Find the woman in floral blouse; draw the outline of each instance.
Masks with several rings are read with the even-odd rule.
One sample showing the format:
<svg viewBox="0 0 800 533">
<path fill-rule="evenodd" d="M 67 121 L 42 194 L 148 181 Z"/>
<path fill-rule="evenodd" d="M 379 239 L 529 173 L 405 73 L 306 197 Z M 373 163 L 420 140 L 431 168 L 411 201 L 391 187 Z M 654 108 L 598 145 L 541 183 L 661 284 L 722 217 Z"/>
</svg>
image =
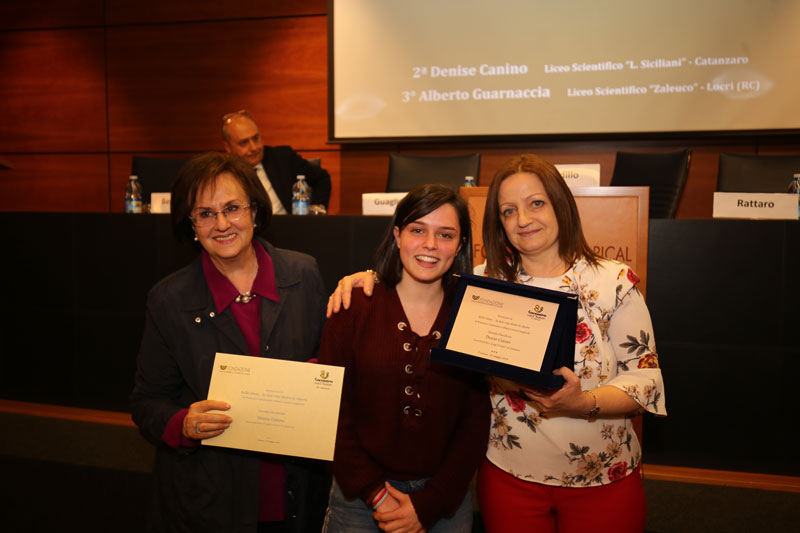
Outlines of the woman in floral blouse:
<svg viewBox="0 0 800 533">
<path fill-rule="evenodd" d="M 485 210 L 483 233 L 487 262 L 477 267 L 474 273 L 576 294 L 579 298 L 575 348 L 574 371 L 562 367 L 553 372 L 565 378 L 565 385 L 557 391 L 540 390 L 498 378 L 490 378 L 492 413 L 488 450 L 478 478 L 480 509 L 487 532 L 641 532 L 645 527 L 646 502 L 640 474 L 641 447 L 632 426 L 632 417 L 643 411 L 666 416 L 663 384 L 648 309 L 636 285 L 639 279 L 627 265 L 597 256 L 585 241 L 575 200 L 555 166 L 535 155 L 521 155 L 499 168 L 489 189 Z M 372 276 L 358 274 L 344 278 L 329 303 L 329 313 L 348 306 L 350 285 L 363 285 L 366 295 L 372 292 Z"/>
<path fill-rule="evenodd" d="M 598 257 L 585 241 L 575 200 L 555 167 L 537 156 L 525 154 L 508 162 L 497 172 L 488 192 L 483 229 L 487 261 L 475 271 L 493 277 L 575 294 L 579 297 L 575 350 L 574 371 L 564 368 L 553 371 L 565 378 L 565 385 L 555 393 L 496 378 L 490 380 L 493 411 L 487 455 L 479 475 L 479 501 L 487 531 L 587 531 L 642 532 L 645 524 L 645 500 L 640 473 L 641 448 L 633 429 L 631 417 L 643 411 L 665 416 L 664 393 L 649 313 L 637 286 L 638 278 L 627 265 Z"/>
</svg>

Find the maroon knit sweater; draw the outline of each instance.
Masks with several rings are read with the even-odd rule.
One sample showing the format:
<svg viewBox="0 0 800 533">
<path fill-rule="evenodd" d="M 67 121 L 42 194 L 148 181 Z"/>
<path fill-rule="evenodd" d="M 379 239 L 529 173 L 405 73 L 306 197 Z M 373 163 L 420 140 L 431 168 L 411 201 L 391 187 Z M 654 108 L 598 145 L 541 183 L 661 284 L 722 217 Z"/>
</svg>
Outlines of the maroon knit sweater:
<svg viewBox="0 0 800 533">
<path fill-rule="evenodd" d="M 462 501 L 472 477 L 485 454 L 490 422 L 490 404 L 484 378 L 451 366 L 429 361 L 430 349 L 438 344 L 449 313 L 450 302 L 443 303 L 430 334 L 422 338 L 411 330 L 396 291 L 378 283 L 370 299 L 359 289 L 353 291 L 351 308 L 329 318 L 323 332 L 319 362 L 346 367 L 333 469 L 334 476 L 346 497 L 367 499 L 389 479 L 404 480 L 430 478 L 424 489 L 410 495 L 421 524 L 429 530 L 438 519 L 453 514 Z"/>
</svg>

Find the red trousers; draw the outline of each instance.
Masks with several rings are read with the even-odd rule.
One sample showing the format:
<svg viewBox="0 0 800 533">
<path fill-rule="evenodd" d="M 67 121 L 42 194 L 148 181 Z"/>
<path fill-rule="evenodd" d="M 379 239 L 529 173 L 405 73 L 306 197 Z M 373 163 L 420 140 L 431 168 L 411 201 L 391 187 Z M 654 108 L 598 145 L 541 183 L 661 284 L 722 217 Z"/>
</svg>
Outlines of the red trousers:
<svg viewBox="0 0 800 533">
<path fill-rule="evenodd" d="M 626 477 L 608 485 L 580 488 L 565 488 L 523 481 L 503 471 L 485 459 L 479 472 L 478 481 L 478 494 L 481 514 L 486 531 L 490 533 L 520 532 L 597 533 L 640 533 L 645 529 L 646 503 L 639 468 Z"/>
</svg>

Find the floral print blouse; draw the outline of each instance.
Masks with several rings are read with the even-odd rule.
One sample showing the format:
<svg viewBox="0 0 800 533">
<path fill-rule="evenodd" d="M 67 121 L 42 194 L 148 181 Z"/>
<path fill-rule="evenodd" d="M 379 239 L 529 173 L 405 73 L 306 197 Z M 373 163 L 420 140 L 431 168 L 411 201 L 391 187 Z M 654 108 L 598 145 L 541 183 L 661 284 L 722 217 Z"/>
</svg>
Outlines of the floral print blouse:
<svg viewBox="0 0 800 533">
<path fill-rule="evenodd" d="M 579 295 L 579 302 L 576 333 L 574 371 L 580 377 L 583 391 L 602 386 L 614 386 L 624 391 L 645 410 L 658 415 L 666 415 L 663 383 L 654 341 L 650 316 L 643 298 L 636 285 L 639 280 L 630 267 L 617 261 L 601 260 L 597 268 L 580 259 L 561 277 L 535 279 L 521 272 L 516 282 Z M 522 480 L 563 487 L 585 487 L 607 484 L 631 474 L 641 460 L 641 449 L 630 418 L 594 419 L 541 415 L 534 403 L 526 402 L 516 390 L 505 390 L 499 381 L 490 379 L 491 389 L 492 416 L 487 457 L 493 464 Z M 475 268 L 475 274 L 484 275 L 485 264 Z"/>
</svg>

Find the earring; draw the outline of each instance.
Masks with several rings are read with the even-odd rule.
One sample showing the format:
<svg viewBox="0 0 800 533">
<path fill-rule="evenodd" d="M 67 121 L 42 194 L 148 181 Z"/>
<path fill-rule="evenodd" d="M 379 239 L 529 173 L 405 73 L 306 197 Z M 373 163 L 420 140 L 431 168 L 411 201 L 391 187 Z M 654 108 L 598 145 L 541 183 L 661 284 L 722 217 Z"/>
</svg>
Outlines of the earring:
<svg viewBox="0 0 800 533">
<path fill-rule="evenodd" d="M 192 240 L 197 241 L 199 240 L 197 235 L 195 232 L 194 237 L 194 239 Z"/>
</svg>

